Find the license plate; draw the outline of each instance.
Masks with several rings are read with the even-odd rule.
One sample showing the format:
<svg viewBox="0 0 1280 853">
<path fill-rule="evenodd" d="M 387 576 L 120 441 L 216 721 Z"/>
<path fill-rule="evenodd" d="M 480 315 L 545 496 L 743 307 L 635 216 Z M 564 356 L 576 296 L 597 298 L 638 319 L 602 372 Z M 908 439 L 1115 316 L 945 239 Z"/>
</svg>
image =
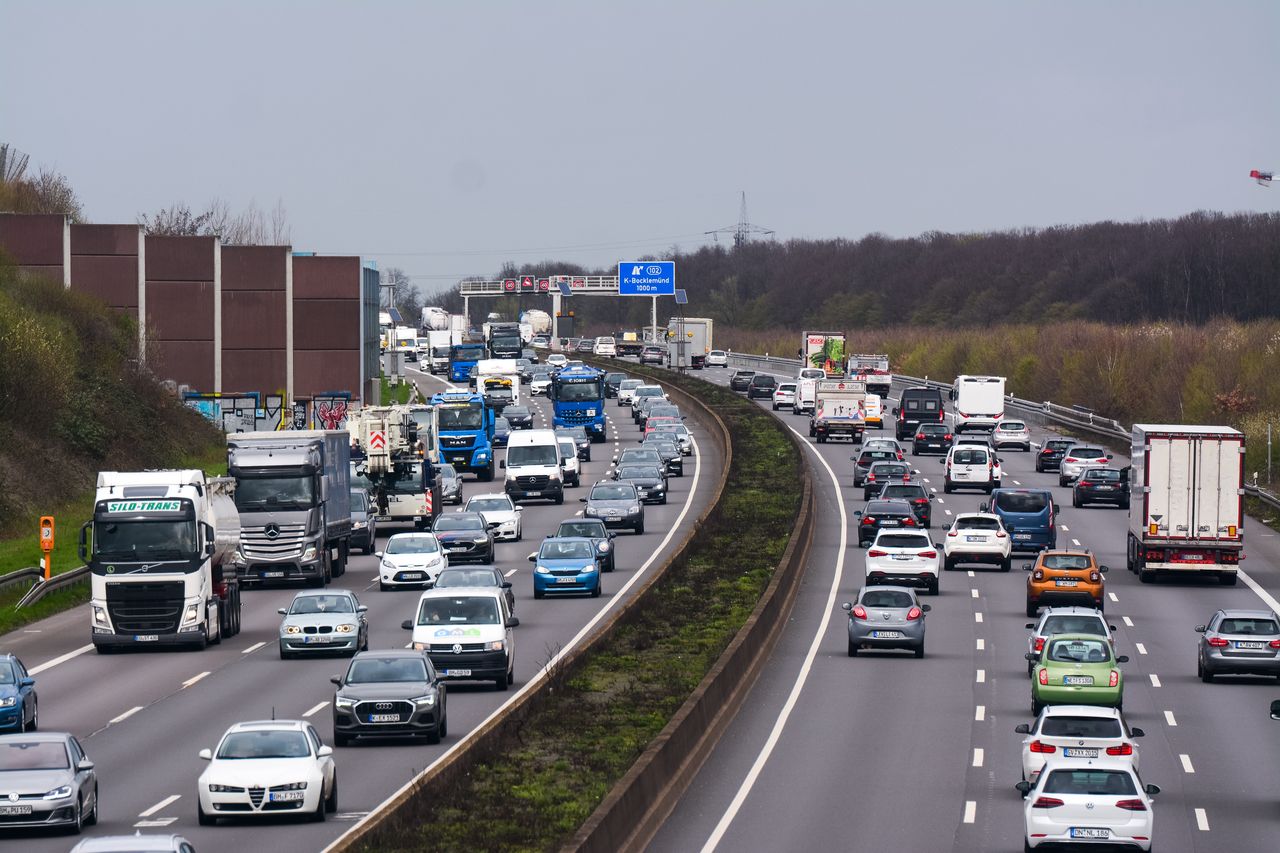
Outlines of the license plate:
<svg viewBox="0 0 1280 853">
<path fill-rule="evenodd" d="M 1102 485 L 1094 487 L 1099 491 L 1110 491 L 1115 489 L 1115 486 L 1105 485 Z"/>
<path fill-rule="evenodd" d="M 467 546 L 453 545 L 455 546 L 450 546 L 446 549 L 451 552 L 458 552 L 467 550 Z"/>
<path fill-rule="evenodd" d="M 872 632 L 872 637 L 875 639 L 900 639 L 902 636 L 901 632 L 897 631 L 878 630 Z"/>
<path fill-rule="evenodd" d="M 899 561 L 909 561 L 914 558 L 910 555 L 891 555 L 891 559 Z"/>
<path fill-rule="evenodd" d="M 1031 533 L 1014 533 L 1014 540 L 1029 540 L 1031 537 Z"/>
<path fill-rule="evenodd" d="M 328 635 L 309 635 L 304 637 L 304 644 L 328 644 L 334 639 Z"/>
<path fill-rule="evenodd" d="M 543 493 L 540 491 L 526 491 L 526 497 L 540 497 Z"/>
<path fill-rule="evenodd" d="M 900 523 L 896 520 L 883 520 L 879 522 L 881 527 L 897 527 Z"/>
<path fill-rule="evenodd" d="M 420 572 L 405 572 L 401 574 L 402 579 L 407 581 L 420 580 L 424 580 L 424 574 Z"/>
<path fill-rule="evenodd" d="M 399 722 L 400 718 L 400 714 L 372 714 L 368 716 L 368 723 L 380 723 Z"/>
<path fill-rule="evenodd" d="M 272 792 L 269 796 L 270 801 L 275 802 L 280 802 L 299 801 L 304 799 L 305 792 L 301 791 L 285 791 L 281 792 Z"/>
<path fill-rule="evenodd" d="M 1064 676 L 1063 683 L 1067 685 L 1078 685 L 1089 686 L 1093 685 L 1094 681 L 1093 676 L 1073 675 Z"/>
<path fill-rule="evenodd" d="M 159 639 L 158 635 L 150 634 L 148 635 L 135 635 L 134 640 L 138 642 L 155 642 Z"/>
<path fill-rule="evenodd" d="M 1104 828 L 1094 828 L 1090 827 L 1082 828 L 1072 827 L 1069 834 L 1073 838 L 1081 838 L 1104 839 L 1108 838 L 1112 835 L 1110 829 Z"/>
<path fill-rule="evenodd" d="M 560 577 L 556 579 L 556 584 L 571 584 L 576 583 L 577 578 L 569 577 Z"/>
<path fill-rule="evenodd" d="M 455 677 L 469 677 L 473 672 L 469 669 L 447 669 L 445 672 L 446 676 Z"/>
<path fill-rule="evenodd" d="M 1256 650 L 1264 648 L 1264 643 L 1255 641 L 1235 641 L 1235 647 L 1239 649 L 1252 649 Z"/>
<path fill-rule="evenodd" d="M 0 806 L 0 816 L 11 816 L 32 815 L 32 805 L 7 805 L 5 806 Z"/>
<path fill-rule="evenodd" d="M 271 571 L 267 572 L 263 572 L 261 577 L 268 578 L 280 578 L 284 577 L 285 572 L 281 571 Z"/>
<path fill-rule="evenodd" d="M 378 515 L 374 517 L 374 521 L 381 522 L 390 522 L 393 520 L 391 515 Z"/>
<path fill-rule="evenodd" d="M 1055 582 L 1055 586 L 1060 587 L 1075 587 L 1079 584 L 1077 580 L 1071 580 L 1057 579 Z"/>
<path fill-rule="evenodd" d="M 1068 747 L 1063 749 L 1065 757 L 1075 757 L 1096 758 L 1099 754 L 1098 748 L 1072 748 Z"/>
<path fill-rule="evenodd" d="M 966 536 L 965 539 L 968 542 L 985 542 L 985 537 L 981 536 Z"/>
</svg>

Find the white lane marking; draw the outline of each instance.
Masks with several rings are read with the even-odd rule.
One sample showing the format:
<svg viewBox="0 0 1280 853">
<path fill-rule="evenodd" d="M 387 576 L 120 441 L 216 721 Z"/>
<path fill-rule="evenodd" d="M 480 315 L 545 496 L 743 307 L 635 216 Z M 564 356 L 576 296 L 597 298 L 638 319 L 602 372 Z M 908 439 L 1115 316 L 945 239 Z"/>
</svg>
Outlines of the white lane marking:
<svg viewBox="0 0 1280 853">
<path fill-rule="evenodd" d="M 1188 754 L 1180 754 L 1179 757 L 1184 772 L 1188 774 L 1194 774 L 1195 772 L 1194 767 Z"/>
<path fill-rule="evenodd" d="M 158 828 L 168 826 L 178 820 L 177 816 L 150 820 L 143 820 L 135 822 L 132 826 L 135 828 Z"/>
<path fill-rule="evenodd" d="M 1061 525 L 1060 526 L 1062 531 L 1065 532 L 1069 532 L 1069 528 L 1064 524 L 1063 524 Z"/>
<path fill-rule="evenodd" d="M 510 577 L 515 574 L 518 570 L 518 568 L 514 568 L 504 573 L 504 577 Z"/>
<path fill-rule="evenodd" d="M 945 504 L 945 500 L 941 498 L 938 498 L 937 501 L 938 504 Z M 933 492 L 936 493 L 936 489 L 932 489 Z"/>
<path fill-rule="evenodd" d="M 1194 812 L 1198 830 L 1208 832 L 1210 829 L 1205 808 L 1195 808 Z"/>
<path fill-rule="evenodd" d="M 975 588 L 971 588 L 971 594 L 972 598 L 979 598 L 979 590 Z"/>
<path fill-rule="evenodd" d="M 1111 601 L 1118 603 L 1118 598 L 1114 592 L 1109 592 L 1108 595 Z"/>
<path fill-rule="evenodd" d="M 776 746 L 802 691 L 826 635 L 842 580 L 848 541 L 849 520 L 839 478 L 824 457 L 794 428 L 787 426 L 813 454 L 826 471 L 835 493 L 841 521 L 839 546 L 833 575 L 824 611 L 791 689 L 767 739 L 730 803 L 701 849 L 703 853 L 712 853 L 719 844 L 741 808 Z"/>
<path fill-rule="evenodd" d="M 144 706 L 136 706 L 109 720 L 109 724 L 116 724 L 124 720 L 143 709 Z"/>
<path fill-rule="evenodd" d="M 924 483 L 931 483 L 931 479 L 925 478 L 923 480 Z M 935 489 L 930 490 L 936 493 L 936 487 Z"/>
<path fill-rule="evenodd" d="M 1161 687 L 1161 683 L 1158 675 L 1154 673 L 1150 673 L 1149 676 L 1151 682 L 1151 686 L 1155 688 Z"/>
<path fill-rule="evenodd" d="M 1141 655 L 1146 655 L 1147 651 L 1143 643 L 1135 643 L 1136 648 Z"/>
<path fill-rule="evenodd" d="M 980 612 L 975 612 L 974 617 L 975 615 L 975 623 L 982 623 L 984 620 L 983 614 Z"/>
<path fill-rule="evenodd" d="M 1280 602 L 1252 578 L 1242 569 L 1238 569 L 1236 574 L 1270 607 L 1273 612 L 1280 612 Z"/>
<path fill-rule="evenodd" d="M 976 650 L 985 650 L 985 638 L 976 638 Z"/>
<path fill-rule="evenodd" d="M 1078 547 L 1082 546 L 1079 540 L 1073 537 L 1072 541 L 1073 545 L 1077 547 Z"/>
<path fill-rule="evenodd" d="M 951 516 L 953 514 L 951 510 L 949 509 L 944 510 L 944 511 L 947 516 Z"/>
<path fill-rule="evenodd" d="M 1017 486 L 1023 485 L 1019 482 L 1021 481 L 1013 480 L 1012 479 L 1012 483 Z"/>
<path fill-rule="evenodd" d="M 935 495 L 937 494 L 937 491 L 935 487 L 930 487 L 930 492 Z M 945 502 L 940 499 L 939 498 L 939 503 L 943 503 Z"/>
<path fill-rule="evenodd" d="M 964 809 L 963 822 L 967 824 L 971 824 L 975 823 L 976 817 L 976 801 L 969 800 L 971 801 L 966 801 Z"/>
<path fill-rule="evenodd" d="M 973 570 L 968 570 L 967 572 L 967 576 L 971 578 L 975 577 L 975 574 Z"/>
<path fill-rule="evenodd" d="M 37 666 L 33 667 L 28 670 L 28 674 L 33 676 L 50 669 L 87 652 L 94 648 L 93 644 L 89 643 L 76 649 Z"/>
<path fill-rule="evenodd" d="M 984 749 L 976 746 L 973 750 L 972 766 L 976 768 L 982 767 L 984 762 Z"/>
<path fill-rule="evenodd" d="M 985 721 L 986 711 L 985 705 L 977 705 L 975 711 L 975 721 Z"/>
<path fill-rule="evenodd" d="M 322 701 L 306 711 L 301 715 L 304 717 L 309 717 L 315 714 L 321 710 L 329 706 L 329 701 Z"/>
<path fill-rule="evenodd" d="M 209 671 L 205 671 L 194 676 L 182 682 L 182 686 L 184 689 L 189 687 L 211 674 Z"/>
<path fill-rule="evenodd" d="M 1174 716 L 1173 712 L 1169 710 L 1166 710 L 1163 712 L 1165 717 L 1167 725 L 1171 727 L 1175 727 L 1178 725 Z"/>
<path fill-rule="evenodd" d="M 985 683 L 986 679 L 986 674 L 985 669 L 976 669 L 976 683 Z"/>
<path fill-rule="evenodd" d="M 1130 617 L 1124 616 L 1121 618 L 1127 627 L 1134 627 L 1134 624 Z"/>
<path fill-rule="evenodd" d="M 265 641 L 259 642 L 248 647 L 240 652 L 243 654 L 248 654 L 253 652 L 266 645 Z"/>
<path fill-rule="evenodd" d="M 139 813 L 138 817 L 145 818 L 150 817 L 179 799 L 182 795 L 174 794 L 163 799 L 151 807 Z"/>
</svg>

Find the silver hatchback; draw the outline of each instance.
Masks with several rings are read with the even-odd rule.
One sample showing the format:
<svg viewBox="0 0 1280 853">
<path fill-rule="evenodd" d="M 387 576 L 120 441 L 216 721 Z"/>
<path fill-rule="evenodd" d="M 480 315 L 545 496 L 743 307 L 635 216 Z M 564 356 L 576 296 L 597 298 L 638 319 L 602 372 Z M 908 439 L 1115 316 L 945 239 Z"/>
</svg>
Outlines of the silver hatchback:
<svg viewBox="0 0 1280 853">
<path fill-rule="evenodd" d="M 1005 420 L 995 426 L 991 436 L 992 442 L 996 449 L 1001 449 L 1005 447 L 1016 447 L 1029 452 L 1031 448 L 1031 434 L 1026 422 L 1015 420 Z"/>
<path fill-rule="evenodd" d="M 1280 677 L 1280 622 L 1275 613 L 1265 610 L 1217 610 L 1207 625 L 1197 626 L 1195 630 L 1202 635 L 1199 644 L 1197 670 L 1202 682 L 1211 682 L 1216 675 L 1240 675 L 1247 674 Z"/>
<path fill-rule="evenodd" d="M 8 795 L 0 804 L 0 826 L 8 828 L 66 827 L 78 834 L 83 826 L 96 824 L 98 817 L 98 784 L 94 766 L 75 737 L 65 733 L 25 733 L 0 736 L 0 789 Z"/>
<path fill-rule="evenodd" d="M 1059 467 L 1059 486 L 1064 487 L 1079 478 L 1083 471 L 1091 467 L 1105 467 L 1112 461 L 1112 454 L 1103 448 L 1089 445 L 1076 444 L 1067 449 Z"/>
<path fill-rule="evenodd" d="M 914 590 L 905 586 L 878 586 L 862 588 L 855 603 L 846 602 L 841 606 L 849 614 L 848 637 L 848 656 L 855 657 L 861 649 L 904 649 L 913 651 L 917 658 L 924 658 L 925 630 L 925 615 L 930 609 L 929 605 L 919 603 Z"/>
</svg>

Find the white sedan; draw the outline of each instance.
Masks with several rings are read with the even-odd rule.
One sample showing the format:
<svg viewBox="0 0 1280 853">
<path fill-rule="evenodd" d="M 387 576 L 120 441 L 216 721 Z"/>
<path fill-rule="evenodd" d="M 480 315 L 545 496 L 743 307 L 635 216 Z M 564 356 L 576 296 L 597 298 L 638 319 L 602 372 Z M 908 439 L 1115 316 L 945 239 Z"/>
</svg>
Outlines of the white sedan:
<svg viewBox="0 0 1280 853">
<path fill-rule="evenodd" d="M 407 532 L 393 535 L 388 539 L 384 551 L 374 552 L 379 559 L 379 586 L 382 591 L 398 587 L 426 588 L 432 585 L 439 572 L 448 565 L 448 558 L 434 534 L 427 532 Z"/>
<path fill-rule="evenodd" d="M 1154 822 L 1152 797 L 1161 791 L 1156 785 L 1144 785 L 1131 763 L 1122 759 L 1074 759 L 1058 758 L 1047 761 L 1035 785 L 1024 780 L 1015 787 L 1025 795 L 1024 815 L 1025 849 L 1032 850 L 1047 845 L 1112 845 L 1147 851 L 1151 850 Z"/>
<path fill-rule="evenodd" d="M 521 541 L 522 537 L 521 515 L 523 508 L 516 505 L 508 495 L 502 493 L 479 494 L 470 498 L 465 507 L 457 511 L 479 513 L 493 533 L 495 540 Z M 576 447 L 573 454 L 576 461 Z"/>
<path fill-rule="evenodd" d="M 1135 770 L 1139 768 L 1139 751 L 1134 739 L 1144 737 L 1143 729 L 1129 727 L 1120 710 L 1108 707 L 1072 705 L 1045 706 L 1035 723 L 1017 725 L 1015 732 L 1025 735 L 1022 744 L 1022 779 L 1035 783 L 1046 762 L 1053 758 L 1122 758 L 1132 764 Z"/>
<path fill-rule="evenodd" d="M 728 367 L 728 356 L 726 352 L 721 350 L 712 350 L 707 355 L 705 361 L 706 367 Z"/>
<path fill-rule="evenodd" d="M 337 810 L 337 782 L 332 748 L 322 744 L 314 726 L 303 720 L 274 720 L 238 723 L 227 729 L 216 750 L 202 749 L 198 757 L 210 762 L 197 781 L 198 821 L 200 825 L 214 825 L 219 817 L 279 816 L 283 814 L 303 814 L 318 822 Z"/>
<path fill-rule="evenodd" d="M 886 529 L 880 531 L 865 554 L 866 585 L 883 584 L 922 587 L 930 594 L 938 595 L 940 557 L 937 544 L 931 543 L 926 533 L 901 530 Z"/>
<path fill-rule="evenodd" d="M 1010 571 L 1012 543 L 1000 517 L 989 513 L 964 513 L 957 516 L 943 541 L 944 555 L 944 569 L 950 571 L 960 564 L 976 563 L 995 564 L 1003 571 Z"/>
</svg>

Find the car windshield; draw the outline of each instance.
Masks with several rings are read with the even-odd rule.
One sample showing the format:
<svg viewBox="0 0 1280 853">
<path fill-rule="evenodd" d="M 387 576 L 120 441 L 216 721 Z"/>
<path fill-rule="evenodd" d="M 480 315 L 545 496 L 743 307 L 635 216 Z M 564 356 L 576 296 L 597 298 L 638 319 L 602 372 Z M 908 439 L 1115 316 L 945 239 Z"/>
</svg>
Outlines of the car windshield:
<svg viewBox="0 0 1280 853">
<path fill-rule="evenodd" d="M 994 503 L 996 508 L 1004 512 L 1017 513 L 1039 513 L 1044 511 L 1049 504 L 1051 498 L 1048 493 L 1040 492 L 1013 492 L 1001 491 L 996 494 Z"/>
<path fill-rule="evenodd" d="M 546 444 L 517 446 L 509 448 L 507 452 L 507 468 L 526 466 L 555 466 L 559 464 L 559 452 L 558 445 Z"/>
<path fill-rule="evenodd" d="M 499 417 L 495 419 L 495 431 L 502 432 L 510 432 L 510 422 L 504 417 Z"/>
<path fill-rule="evenodd" d="M 426 599 L 421 603 L 417 623 L 421 625 L 494 624 L 499 624 L 497 599 L 486 596 L 452 598 L 440 597 Z"/>
<path fill-rule="evenodd" d="M 662 462 L 660 455 L 657 450 L 648 449 L 625 450 L 619 457 L 619 465 L 644 463 L 656 466 L 660 466 Z"/>
<path fill-rule="evenodd" d="M 566 402 L 584 402 L 597 400 L 602 396 L 601 383 L 599 379 L 585 381 L 577 380 L 570 382 L 562 382 L 556 388 L 556 396 L 559 401 Z"/>
<path fill-rule="evenodd" d="M 936 424 L 927 424 L 920 427 L 919 431 L 927 435 L 945 435 L 948 431 L 947 426 Z"/>
<path fill-rule="evenodd" d="M 490 586 L 497 586 L 498 583 L 493 571 L 489 569 L 457 568 L 459 569 L 449 569 L 440 573 L 435 583 L 435 588 Z"/>
<path fill-rule="evenodd" d="M 70 767 L 66 746 L 60 741 L 46 741 L 9 740 L 0 745 L 0 771 L 31 770 L 45 770 L 66 769 Z"/>
<path fill-rule="evenodd" d="M 1105 457 L 1105 453 L 1101 448 L 1083 447 L 1072 447 L 1069 452 L 1070 456 L 1081 459 L 1090 459 Z"/>
<path fill-rule="evenodd" d="M 659 386 L 640 386 L 635 391 L 635 396 L 640 397 L 652 397 L 656 398 L 664 396 L 664 390 Z"/>
<path fill-rule="evenodd" d="M 557 536 L 568 537 L 607 538 L 607 532 L 602 522 L 589 522 L 585 521 L 579 522 L 567 521 L 562 522 L 556 533 Z"/>
<path fill-rule="evenodd" d="M 434 524 L 433 529 L 438 532 L 453 531 L 475 531 L 479 532 L 485 530 L 485 524 L 482 518 L 475 516 L 455 516 L 440 515 Z"/>
<path fill-rule="evenodd" d="M 1040 632 L 1045 635 L 1062 634 L 1092 634 L 1100 636 L 1107 636 L 1102 620 L 1095 616 L 1066 614 L 1060 615 L 1052 614 L 1046 617 Z"/>
<path fill-rule="evenodd" d="M 509 422 L 513 419 L 521 419 L 530 417 L 530 412 L 526 407 L 520 406 L 509 406 L 504 409 L 504 416 Z"/>
<path fill-rule="evenodd" d="M 797 387 L 795 383 L 780 383 L 777 390 L 780 392 L 794 392 Z"/>
<path fill-rule="evenodd" d="M 8 662 L 0 662 L 0 684 L 12 684 L 16 683 L 16 678 L 14 666 Z"/>
<path fill-rule="evenodd" d="M 1245 634 L 1274 635 L 1278 632 L 1276 620 L 1262 618 L 1240 618 L 1224 618 L 1218 629 L 1218 633 L 1231 634 Z"/>
<path fill-rule="evenodd" d="M 749 378 L 755 376 L 755 371 L 745 370 L 739 370 L 734 374 L 734 378 Z"/>
<path fill-rule="evenodd" d="M 311 755 L 308 739 L 304 732 L 295 730 L 234 731 L 226 736 L 219 748 L 217 758 L 222 760 L 304 758 Z"/>
<path fill-rule="evenodd" d="M 444 464 L 437 467 L 442 478 L 447 479 L 452 479 L 457 478 L 458 475 L 456 470 L 452 465 Z"/>
<path fill-rule="evenodd" d="M 194 520 L 157 520 L 153 521 L 99 520 L 93 524 L 93 544 L 95 553 L 108 560 L 140 560 L 189 559 L 197 553 L 196 525 Z"/>
<path fill-rule="evenodd" d="M 882 548 L 917 549 L 927 549 L 931 546 L 928 537 L 916 534 L 882 534 L 876 539 L 873 547 Z"/>
<path fill-rule="evenodd" d="M 346 683 L 421 682 L 430 680 L 424 659 L 415 657 L 388 657 L 384 658 L 361 658 L 353 661 L 347 674 Z"/>
<path fill-rule="evenodd" d="M 1054 715 L 1045 718 L 1041 726 L 1040 735 L 1047 736 L 1086 738 L 1120 738 L 1123 734 L 1119 720 L 1111 717 L 1101 717 Z"/>
<path fill-rule="evenodd" d="M 618 475 L 619 479 L 661 479 L 661 474 L 656 468 L 645 466 L 627 466 L 618 470 Z"/>
<path fill-rule="evenodd" d="M 1110 795 L 1135 795 L 1137 791 L 1131 774 L 1125 771 L 1092 769 L 1059 769 L 1051 771 L 1040 792 L 1046 794 L 1091 795 L 1095 796 Z"/>
<path fill-rule="evenodd" d="M 909 515 L 913 512 L 902 500 L 873 500 L 867 504 L 864 516 L 870 516 L 874 517 L 881 516 Z"/>
<path fill-rule="evenodd" d="M 987 454 L 984 450 L 978 449 L 962 449 L 954 452 L 952 456 L 952 463 L 957 464 L 973 465 L 980 464 L 986 464 L 988 460 Z"/>
<path fill-rule="evenodd" d="M 368 508 L 368 493 L 363 490 L 351 490 L 350 494 L 351 508 L 352 512 L 360 513 L 367 512 Z"/>
<path fill-rule="evenodd" d="M 1050 569 L 1069 570 L 1079 570 L 1088 569 L 1091 564 L 1091 557 L 1084 555 L 1062 554 L 1050 554 L 1043 557 L 1042 567 Z"/>
<path fill-rule="evenodd" d="M 598 485 L 592 488 L 590 495 L 590 500 L 633 500 L 635 496 L 634 488 L 629 486 L 621 485 Z"/>
<path fill-rule="evenodd" d="M 619 390 L 633 390 L 643 385 L 643 380 L 628 379 L 622 381 L 619 385 Z"/>
<path fill-rule="evenodd" d="M 590 558 L 594 556 L 594 549 L 590 543 L 579 541 L 558 541 L 553 539 L 543 542 L 539 556 L 543 559 L 579 559 Z"/>
<path fill-rule="evenodd" d="M 958 529 L 977 530 L 987 530 L 994 531 L 1000 529 L 1000 523 L 998 519 L 978 516 L 958 517 L 956 525 Z"/>
<path fill-rule="evenodd" d="M 1093 481 L 1110 482 L 1115 483 L 1120 481 L 1121 477 L 1121 472 L 1113 469 L 1094 469 L 1086 472 L 1085 479 L 1089 481 Z"/>
<path fill-rule="evenodd" d="M 482 403 L 467 403 L 443 404 L 437 406 L 438 418 L 438 427 L 440 431 L 462 431 L 483 429 L 484 416 Z"/>
<path fill-rule="evenodd" d="M 867 607 L 886 608 L 907 608 L 913 606 L 913 600 L 911 594 L 901 591 L 879 590 L 863 592 L 860 603 Z"/>
<path fill-rule="evenodd" d="M 390 555 L 399 554 L 431 554 L 439 551 L 439 546 L 434 537 L 426 536 L 392 536 L 387 543 L 385 553 Z"/>
<path fill-rule="evenodd" d="M 1104 663 L 1110 661 L 1110 648 L 1106 640 L 1074 639 L 1066 639 L 1053 642 L 1049 651 L 1048 660 L 1057 662 L 1072 663 Z"/>
<path fill-rule="evenodd" d="M 302 508 L 311 507 L 314 503 L 315 478 L 311 476 L 278 476 L 260 477 L 239 475 L 237 479 L 234 501 L 238 509 L 242 510 L 259 508 L 295 507 Z"/>
<path fill-rule="evenodd" d="M 1054 439 L 1048 441 L 1046 444 L 1046 448 L 1059 452 L 1063 451 L 1072 446 L 1071 440 Z"/>
<path fill-rule="evenodd" d="M 473 498 L 469 500 L 466 506 L 467 511 L 471 512 L 500 511 L 513 511 L 514 508 L 509 498 L 503 497 L 496 498 Z"/>
<path fill-rule="evenodd" d="M 354 612 L 354 607 L 350 598 L 344 595 L 323 594 L 301 596 L 295 599 L 289 611 L 290 615 L 301 614 L 349 613 Z"/>
</svg>

